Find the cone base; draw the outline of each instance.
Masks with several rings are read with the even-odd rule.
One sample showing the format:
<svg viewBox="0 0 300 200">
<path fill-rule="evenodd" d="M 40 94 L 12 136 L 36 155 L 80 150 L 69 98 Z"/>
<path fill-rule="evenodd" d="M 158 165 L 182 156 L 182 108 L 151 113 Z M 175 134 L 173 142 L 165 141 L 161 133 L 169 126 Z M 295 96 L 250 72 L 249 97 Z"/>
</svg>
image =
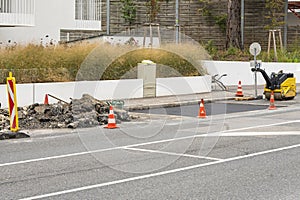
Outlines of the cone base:
<svg viewBox="0 0 300 200">
<path fill-rule="evenodd" d="M 234 96 L 239 97 L 243 97 L 245 95 L 241 94 L 237 94 Z"/>
<path fill-rule="evenodd" d="M 269 107 L 268 110 L 276 110 L 277 109 L 274 105 L 273 107 Z"/>
<path fill-rule="evenodd" d="M 108 125 L 103 128 L 109 129 L 111 129 L 120 128 L 118 126 L 114 125 Z"/>
<path fill-rule="evenodd" d="M 196 116 L 199 118 L 203 118 L 204 119 L 208 117 L 206 116 Z"/>
</svg>

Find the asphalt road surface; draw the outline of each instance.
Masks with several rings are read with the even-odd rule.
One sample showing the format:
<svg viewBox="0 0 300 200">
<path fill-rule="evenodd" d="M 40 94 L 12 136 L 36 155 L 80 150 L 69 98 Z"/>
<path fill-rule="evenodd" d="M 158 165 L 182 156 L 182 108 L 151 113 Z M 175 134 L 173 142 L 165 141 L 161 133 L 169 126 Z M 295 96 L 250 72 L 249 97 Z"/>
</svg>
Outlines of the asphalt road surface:
<svg viewBox="0 0 300 200">
<path fill-rule="evenodd" d="M 248 104 L 228 103 L 217 102 L 213 103 L 210 103 L 204 104 L 205 110 L 207 115 L 216 115 L 233 113 L 257 110 L 264 110 L 268 108 L 268 105 L 256 105 Z M 176 115 L 189 116 L 194 117 L 192 116 L 197 116 L 199 111 L 199 104 L 194 104 L 190 105 L 185 105 L 173 107 L 161 108 L 154 108 L 142 110 L 134 110 L 134 112 L 144 113 L 155 114 L 159 114 Z"/>
<path fill-rule="evenodd" d="M 206 120 L 195 117 L 167 116 L 153 117 L 139 122 L 139 120 L 120 124 L 118 129 L 105 129 L 101 127 L 73 130 L 56 130 L 30 131 L 31 138 L 0 141 L 0 173 L 0 199 L 299 199 L 300 193 L 300 109 L 296 104 L 286 107 L 282 107 L 273 111 L 265 109 L 248 112 L 229 113 L 209 116 Z"/>
</svg>

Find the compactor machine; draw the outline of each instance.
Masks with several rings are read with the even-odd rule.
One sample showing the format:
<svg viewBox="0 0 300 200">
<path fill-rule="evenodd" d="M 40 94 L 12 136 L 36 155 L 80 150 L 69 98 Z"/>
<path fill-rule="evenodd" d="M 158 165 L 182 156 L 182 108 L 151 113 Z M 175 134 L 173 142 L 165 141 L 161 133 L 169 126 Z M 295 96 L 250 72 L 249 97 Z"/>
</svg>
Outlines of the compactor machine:
<svg viewBox="0 0 300 200">
<path fill-rule="evenodd" d="M 261 72 L 266 82 L 266 84 L 264 88 L 264 94 L 267 99 L 270 99 L 271 94 L 272 90 L 274 93 L 274 99 L 277 100 L 286 100 L 293 99 L 296 95 L 296 80 L 293 73 L 283 73 L 281 69 L 278 73 L 272 72 L 270 78 L 265 71 L 265 70 L 258 68 L 253 68 L 251 69 L 254 73 L 256 71 Z"/>
</svg>

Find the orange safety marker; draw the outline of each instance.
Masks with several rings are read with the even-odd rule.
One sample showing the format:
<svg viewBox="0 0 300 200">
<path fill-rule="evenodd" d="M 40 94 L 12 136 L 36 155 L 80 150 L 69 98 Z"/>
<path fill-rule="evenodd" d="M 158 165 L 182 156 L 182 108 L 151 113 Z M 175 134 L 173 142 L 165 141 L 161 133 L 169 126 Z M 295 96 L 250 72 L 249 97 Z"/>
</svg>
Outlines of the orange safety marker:
<svg viewBox="0 0 300 200">
<path fill-rule="evenodd" d="M 198 118 L 206 118 L 207 116 L 206 115 L 206 111 L 204 105 L 204 101 L 202 98 L 201 100 L 199 109 Z"/>
<path fill-rule="evenodd" d="M 110 110 L 108 118 L 108 122 L 107 126 L 103 127 L 105 128 L 110 129 L 118 128 L 118 126 L 116 126 L 116 121 L 114 115 L 113 106 L 110 106 Z"/>
<path fill-rule="evenodd" d="M 12 77 L 12 72 L 9 72 L 9 77 L 7 77 L 7 83 L 8 101 L 9 108 L 10 124 L 10 129 L 12 132 L 16 132 L 19 130 L 18 121 L 18 116 L 16 90 L 16 82 L 15 77 Z"/>
<path fill-rule="evenodd" d="M 243 97 L 244 96 L 242 90 L 241 81 L 239 81 L 238 86 L 238 88 L 235 96 L 239 97 Z"/>
<path fill-rule="evenodd" d="M 277 109 L 274 102 L 275 102 L 274 99 L 274 93 L 272 90 L 270 98 L 270 105 L 268 109 L 270 110 L 274 110 Z"/>
<path fill-rule="evenodd" d="M 48 94 L 45 95 L 44 104 L 47 105 L 49 104 L 48 98 Z"/>
</svg>

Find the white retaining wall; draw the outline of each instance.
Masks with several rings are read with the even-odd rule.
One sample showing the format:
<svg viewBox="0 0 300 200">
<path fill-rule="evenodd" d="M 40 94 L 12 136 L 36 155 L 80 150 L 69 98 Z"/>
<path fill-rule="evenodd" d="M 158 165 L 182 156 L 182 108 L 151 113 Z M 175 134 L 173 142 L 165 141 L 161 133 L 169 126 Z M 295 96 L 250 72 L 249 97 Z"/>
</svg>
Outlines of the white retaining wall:
<svg viewBox="0 0 300 200">
<path fill-rule="evenodd" d="M 70 98 L 81 98 L 83 94 L 89 94 L 98 99 L 105 100 L 118 99 L 137 98 L 141 98 L 143 95 L 143 80 L 139 79 L 129 79 L 127 80 L 120 80 L 98 81 L 88 81 L 74 82 L 52 83 L 45 83 L 23 84 L 17 84 L 17 98 L 18 106 L 22 106 L 29 105 L 35 103 L 43 103 L 45 98 L 45 94 L 50 94 L 59 98 L 65 101 L 70 102 Z M 6 85 L 0 85 L 0 101 L 2 105 L 2 108 L 8 108 L 7 104 L 8 100 L 7 94 Z M 49 103 L 54 103 L 58 101 L 50 97 L 49 98 Z"/>
<path fill-rule="evenodd" d="M 81 98 L 83 94 L 89 94 L 97 99 L 103 100 L 120 99 L 143 98 L 143 79 L 129 79 L 127 80 L 119 80 L 97 81 L 64 82 L 56 83 L 45 83 L 23 84 L 17 84 L 17 96 L 18 106 L 23 106 L 35 103 L 43 103 L 46 94 L 50 94 L 70 103 L 70 98 Z M 157 79 L 157 96 L 176 95 L 198 93 L 205 93 L 211 91 L 211 76 L 198 76 L 196 77 L 185 77 L 167 78 Z M 2 108 L 7 108 L 7 96 L 6 85 L 0 85 L 0 101 L 2 104 Z M 49 103 L 54 103 L 58 101 L 50 97 L 49 98 Z"/>
<path fill-rule="evenodd" d="M 237 85 L 240 80 L 243 85 L 254 85 L 254 73 L 251 71 L 250 62 L 244 62 L 224 61 L 203 61 L 203 65 L 207 70 L 210 75 L 219 74 L 219 75 L 226 74 L 228 75 L 220 80 L 226 85 Z M 293 73 L 296 78 L 296 82 L 300 84 L 300 63 L 272 63 L 262 62 L 261 69 L 264 69 L 269 76 L 273 72 L 277 72 L 282 69 L 284 73 Z M 261 73 L 259 71 L 257 74 L 258 85 L 264 85 L 265 81 Z"/>
<path fill-rule="evenodd" d="M 156 96 L 178 95 L 188 94 L 199 93 L 211 92 L 211 76 L 206 75 L 206 76 L 185 77 L 167 78 L 157 78 L 156 81 Z"/>
</svg>

